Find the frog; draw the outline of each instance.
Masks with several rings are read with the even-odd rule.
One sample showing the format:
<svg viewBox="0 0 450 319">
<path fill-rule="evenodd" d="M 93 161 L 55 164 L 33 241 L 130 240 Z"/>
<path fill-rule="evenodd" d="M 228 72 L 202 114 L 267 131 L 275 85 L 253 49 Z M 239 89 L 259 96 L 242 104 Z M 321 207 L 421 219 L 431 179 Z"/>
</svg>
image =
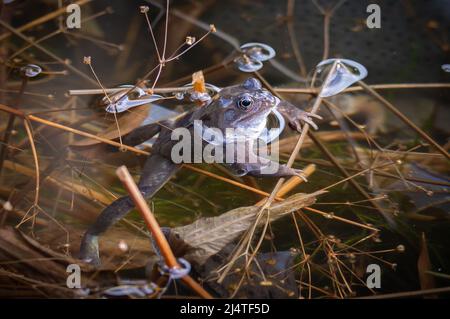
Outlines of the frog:
<svg viewBox="0 0 450 319">
<path fill-rule="evenodd" d="M 313 118 L 321 119 L 318 115 L 307 112 L 295 106 L 287 101 L 281 100 L 264 88 L 259 80 L 255 78 L 248 78 L 243 83 L 223 88 L 214 96 L 208 104 L 188 112 L 173 120 L 168 120 L 142 126 L 123 136 L 122 143 L 132 146 L 138 145 L 156 136 L 150 155 L 144 163 L 138 185 L 139 190 L 148 201 L 173 177 L 183 164 L 172 160 L 172 150 L 178 141 L 172 139 L 172 132 L 177 128 L 185 128 L 195 136 L 195 123 L 201 122 L 207 127 L 214 127 L 225 133 L 227 129 L 235 129 L 243 135 L 246 147 L 261 133 L 270 114 L 275 110 L 288 120 L 289 126 L 296 131 L 301 132 L 303 123 L 307 123 L 317 130 Z M 100 236 L 129 213 L 135 206 L 130 196 L 124 196 L 114 201 L 102 211 L 95 221 L 86 231 L 81 241 L 79 259 L 96 266 L 101 266 L 98 242 Z M 300 169 L 292 168 L 282 164 L 276 165 L 277 169 L 269 174 L 263 170 L 269 160 L 263 160 L 257 156 L 257 161 L 247 162 L 247 156 L 243 162 L 224 163 L 234 174 L 241 176 L 246 175 L 258 177 L 284 177 L 297 176 L 305 179 L 304 172 Z M 209 144 L 208 140 L 202 140 L 202 148 Z"/>
</svg>

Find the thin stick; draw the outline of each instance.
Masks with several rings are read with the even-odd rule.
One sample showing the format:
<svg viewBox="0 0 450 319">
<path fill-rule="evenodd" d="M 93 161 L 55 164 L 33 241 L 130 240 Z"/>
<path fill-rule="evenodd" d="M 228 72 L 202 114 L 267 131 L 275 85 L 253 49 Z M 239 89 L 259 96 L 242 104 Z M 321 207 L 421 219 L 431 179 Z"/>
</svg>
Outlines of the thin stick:
<svg viewBox="0 0 450 319">
<path fill-rule="evenodd" d="M 10 114 L 8 120 L 2 140 L 2 144 L 0 146 L 0 175 L 2 170 L 4 160 L 6 159 L 7 153 L 6 146 L 9 145 L 9 140 L 11 136 L 14 125 L 15 115 L 11 113 Z M 19 108 L 22 97 L 27 85 L 28 81 L 28 77 L 24 76 L 23 75 L 20 90 L 15 102 L 15 108 Z"/>
<path fill-rule="evenodd" d="M 0 21 L 0 25 L 7 29 L 14 34 L 41 51 L 56 61 L 57 61 L 73 72 L 95 85 L 97 85 L 97 83 L 90 77 L 62 59 L 50 51 L 40 45 L 36 43 L 34 43 L 34 41 L 17 30 L 10 25 L 1 20 Z"/>
<path fill-rule="evenodd" d="M 291 45 L 294 55 L 299 67 L 300 73 L 303 77 L 307 77 L 307 70 L 302 56 L 294 29 L 294 14 L 295 0 L 288 0 L 287 7 L 287 26 Z"/>
<path fill-rule="evenodd" d="M 432 138 L 415 124 L 410 120 L 402 113 L 391 103 L 384 98 L 378 93 L 364 82 L 362 81 L 358 81 L 359 85 L 361 86 L 376 98 L 392 112 L 406 124 L 419 134 L 420 136 L 433 146 L 449 160 L 450 160 L 450 154 L 442 147 Z"/>
<path fill-rule="evenodd" d="M 369 87 L 379 90 L 408 89 L 417 89 L 450 88 L 450 83 L 394 83 L 392 84 L 377 84 L 369 85 Z M 308 94 L 315 95 L 319 93 L 319 88 L 283 88 L 275 87 L 274 91 L 280 94 L 284 93 L 289 94 Z M 68 90 L 69 95 L 80 95 L 103 94 L 104 92 L 99 89 L 77 89 L 77 90 Z M 154 93 L 169 93 L 186 91 L 186 87 L 167 87 L 163 88 L 154 88 Z M 342 91 L 341 93 L 355 92 L 364 90 L 364 88 L 360 86 L 352 86 Z M 123 90 L 123 88 L 105 88 L 106 93 L 115 93 Z M 189 75 L 185 78 L 191 77 Z"/>
<path fill-rule="evenodd" d="M 283 184 L 279 191 L 277 192 L 276 196 L 279 197 L 283 197 L 293 189 L 304 181 L 303 179 L 297 176 L 293 176 Z M 308 177 L 313 174 L 317 166 L 313 164 L 309 164 L 304 170 L 304 174 L 307 178 Z M 262 206 L 268 198 L 265 198 L 256 203 L 255 206 Z"/>
<path fill-rule="evenodd" d="M 40 183 L 40 173 L 38 157 L 36 149 L 32 132 L 30 123 L 26 118 L 24 121 L 24 125 L 26 130 L 32 151 L 33 157 L 35 164 L 35 179 L 36 179 L 34 206 L 38 206 L 39 197 Z"/>
<path fill-rule="evenodd" d="M 393 89 L 404 89 L 427 88 L 450 88 L 450 83 L 394 83 L 392 84 L 378 84 L 368 85 L 373 89 L 378 89 L 382 90 Z M 280 93 L 291 93 L 310 94 L 314 94 L 314 95 L 319 93 L 319 88 L 274 88 L 275 92 Z M 362 91 L 365 89 L 361 86 L 352 86 L 342 91 L 341 93 L 346 93 L 351 92 Z"/>
<path fill-rule="evenodd" d="M 167 266 L 171 268 L 181 268 L 176 258 L 173 253 L 171 248 L 156 219 L 151 211 L 128 170 L 125 166 L 120 166 L 116 171 L 117 175 L 126 188 L 141 215 L 145 221 L 148 228 L 150 230 L 155 241 L 158 246 Z M 206 299 L 212 299 L 213 297 L 188 275 L 181 278 L 182 280 L 201 296 Z"/>
</svg>

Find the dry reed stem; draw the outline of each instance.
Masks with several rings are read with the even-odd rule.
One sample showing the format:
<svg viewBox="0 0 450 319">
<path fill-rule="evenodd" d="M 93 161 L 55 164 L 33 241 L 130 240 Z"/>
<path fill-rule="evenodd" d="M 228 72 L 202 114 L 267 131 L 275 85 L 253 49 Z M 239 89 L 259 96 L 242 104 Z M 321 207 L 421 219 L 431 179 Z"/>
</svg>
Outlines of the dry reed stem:
<svg viewBox="0 0 450 319">
<path fill-rule="evenodd" d="M 396 84 L 374 84 L 368 85 L 370 88 L 380 90 L 405 89 L 414 89 L 416 88 L 421 89 L 444 88 L 450 88 L 450 83 L 400 83 Z M 319 89 L 315 88 L 274 88 L 275 92 L 280 93 L 297 94 L 295 93 L 304 94 L 310 94 L 315 95 L 319 93 Z M 342 91 L 341 93 L 347 93 L 361 91 L 366 90 L 361 86 L 352 86 Z"/>
<path fill-rule="evenodd" d="M 170 268 L 181 268 L 175 256 L 174 255 L 170 246 L 157 221 L 146 202 L 138 187 L 131 176 L 128 170 L 125 166 L 120 166 L 116 171 L 117 175 L 126 188 L 130 196 L 134 202 L 138 210 L 145 221 L 148 228 L 151 231 L 153 238 L 158 246 L 167 266 Z M 182 280 L 201 296 L 206 299 L 212 299 L 213 297 L 188 275 L 181 278 Z"/>
<path fill-rule="evenodd" d="M 283 197 L 288 193 L 294 188 L 300 184 L 304 182 L 304 180 L 297 176 L 293 176 L 285 182 L 275 196 L 279 197 Z M 316 166 L 315 164 L 310 164 L 303 170 L 306 177 L 310 176 L 315 172 Z M 255 204 L 255 206 L 262 206 L 268 198 L 264 198 Z"/>
</svg>

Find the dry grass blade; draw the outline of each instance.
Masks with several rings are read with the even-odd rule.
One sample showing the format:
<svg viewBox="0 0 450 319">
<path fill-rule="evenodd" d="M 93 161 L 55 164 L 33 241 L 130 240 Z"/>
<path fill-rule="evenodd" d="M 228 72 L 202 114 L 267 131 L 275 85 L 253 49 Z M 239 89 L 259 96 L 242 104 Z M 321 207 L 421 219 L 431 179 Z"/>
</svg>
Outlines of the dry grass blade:
<svg viewBox="0 0 450 319">
<path fill-rule="evenodd" d="M 176 268 L 180 269 L 181 267 L 176 259 L 168 242 L 159 225 L 136 184 L 125 166 L 121 166 L 116 171 L 117 176 L 118 176 L 127 189 L 136 206 L 141 214 L 153 236 L 154 239 L 158 246 L 161 253 L 164 257 L 164 261 L 170 269 Z M 196 292 L 202 297 L 208 299 L 214 298 L 188 275 L 184 275 L 181 279 Z"/>
<path fill-rule="evenodd" d="M 419 275 L 420 283 L 422 290 L 428 290 L 436 288 L 435 281 L 433 276 L 427 273 L 427 272 L 432 270 L 432 267 L 429 255 L 425 233 L 422 233 L 421 239 L 420 250 L 420 254 L 417 262 L 417 266 Z M 428 298 L 436 298 L 436 295 L 429 295 Z"/>
</svg>

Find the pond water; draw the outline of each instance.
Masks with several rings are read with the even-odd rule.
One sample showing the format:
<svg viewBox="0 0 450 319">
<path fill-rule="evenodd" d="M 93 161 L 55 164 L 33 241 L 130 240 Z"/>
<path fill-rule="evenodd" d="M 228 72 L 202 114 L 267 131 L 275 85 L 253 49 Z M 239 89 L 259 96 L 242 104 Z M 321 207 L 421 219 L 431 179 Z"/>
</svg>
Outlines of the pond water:
<svg viewBox="0 0 450 319">
<path fill-rule="evenodd" d="M 448 286 L 450 270 L 449 227 L 449 160 L 410 125 L 416 125 L 447 152 L 450 127 L 449 86 L 450 74 L 445 66 L 450 63 L 449 44 L 450 5 L 442 1 L 275 1 L 171 1 L 167 33 L 166 57 L 180 56 L 146 78 L 146 73 L 158 66 L 158 54 L 162 54 L 165 40 L 165 1 L 136 1 L 102 0 L 84 1 L 81 7 L 81 29 L 67 29 L 66 14 L 59 15 L 57 1 L 13 1 L 2 6 L 0 40 L 0 102 L 52 123 L 31 121 L 41 176 L 38 209 L 35 204 L 35 160 L 22 119 L 17 116 L 8 130 L 10 115 L 2 110 L 0 117 L 3 156 L 0 180 L 0 199 L 2 204 L 13 202 L 15 214 L 4 208 L 0 213 L 2 226 L 19 224 L 26 213 L 33 213 L 44 222 L 32 225 L 30 220 L 21 225 L 21 230 L 56 251 L 76 256 L 81 235 L 105 206 L 126 192 L 116 177 L 114 168 L 125 164 L 138 179 L 146 156 L 91 140 L 84 147 L 78 144 L 87 138 L 59 128 L 54 123 L 119 141 L 118 131 L 124 135 L 141 125 L 177 116 L 183 112 L 196 109 L 202 103 L 190 101 L 188 94 L 181 94 L 192 81 L 192 73 L 202 70 L 210 93 L 219 88 L 240 84 L 249 76 L 259 76 L 282 98 L 305 110 L 310 110 L 315 99 L 314 91 L 321 83 L 314 72 L 316 65 L 327 58 L 352 59 L 369 71 L 364 81 L 409 119 L 409 124 L 399 118 L 380 99 L 361 87 L 329 97 L 318 109 L 323 119 L 315 122 L 320 128 L 314 133 L 320 145 L 307 138 L 294 167 L 299 168 L 314 164 L 316 168 L 305 183 L 300 183 L 286 195 L 314 192 L 337 183 L 312 206 L 315 212 L 307 210 L 281 218 L 267 228 L 259 251 L 265 263 L 269 252 L 281 252 L 275 259 L 287 251 L 294 252 L 294 285 L 303 297 L 337 298 L 408 291 Z M 253 205 L 262 199 L 261 195 L 230 183 L 234 181 L 271 194 L 277 178 L 235 177 L 218 165 L 197 165 L 207 174 L 183 168 L 152 198 L 151 205 L 160 225 L 170 227 L 187 225 L 202 217 L 215 217 L 235 208 Z M 154 90 L 162 99 L 136 106 L 116 115 L 104 108 L 108 102 L 101 89 L 137 84 L 149 90 L 136 93 L 133 99 Z M 248 62 L 238 50 L 241 45 L 254 42 L 268 45 L 277 55 L 269 60 Z M 136 211 L 115 227 L 132 238 L 144 238 L 145 224 Z M 280 160 L 286 163 L 299 136 L 287 126 L 280 138 Z M 382 271 L 381 288 L 372 290 L 365 288 L 368 264 L 379 264 Z M 107 247 L 102 259 L 114 258 L 113 247 L 120 238 L 112 231 L 102 239 L 100 248 Z M 368 28 L 366 21 L 370 14 L 366 8 L 373 2 L 379 5 L 380 28 Z M 43 71 L 23 82 L 20 69 L 29 64 L 38 65 Z M 155 46 L 141 7 L 144 2 L 149 6 L 148 15 L 158 50 Z M 128 255 L 117 257 L 116 266 L 133 255 L 132 242 Z M 389 224 L 379 210 L 391 215 L 396 224 Z M 363 226 L 378 228 L 376 236 Z M 88 90 L 87 94 L 74 94 L 71 90 Z M 223 176 L 226 180 L 211 177 L 207 172 Z M 39 23 L 28 24 L 40 17 L 47 17 Z M 253 297 L 250 287 L 242 296 Z M 256 66 L 260 68 L 257 75 L 249 70 Z M 214 24 L 215 31 L 202 38 L 211 28 Z M 148 143 L 138 149 L 148 151 Z M 240 69 L 239 63 L 252 63 Z M 70 240 L 60 227 L 69 231 Z M 359 172 L 359 176 L 342 180 Z M 253 244 L 260 238 L 257 231 Z M 143 266 L 140 258 L 135 265 Z"/>
</svg>

